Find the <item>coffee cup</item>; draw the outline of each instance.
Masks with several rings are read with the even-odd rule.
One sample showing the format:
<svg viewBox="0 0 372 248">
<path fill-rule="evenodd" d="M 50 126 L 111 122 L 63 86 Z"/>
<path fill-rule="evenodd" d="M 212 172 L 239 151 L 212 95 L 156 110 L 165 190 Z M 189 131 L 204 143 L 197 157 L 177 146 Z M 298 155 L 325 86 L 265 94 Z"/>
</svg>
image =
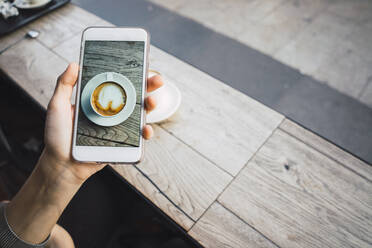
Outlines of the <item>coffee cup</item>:
<svg viewBox="0 0 372 248">
<path fill-rule="evenodd" d="M 24 3 L 31 5 L 36 5 L 47 1 L 45 0 L 23 0 Z"/>
<path fill-rule="evenodd" d="M 107 79 L 96 87 L 94 89 L 91 94 L 90 99 L 90 103 L 92 108 L 97 115 L 104 117 L 113 117 L 119 114 L 125 107 L 127 99 L 127 95 L 125 90 L 119 83 L 115 82 L 111 73 L 107 74 Z"/>
</svg>

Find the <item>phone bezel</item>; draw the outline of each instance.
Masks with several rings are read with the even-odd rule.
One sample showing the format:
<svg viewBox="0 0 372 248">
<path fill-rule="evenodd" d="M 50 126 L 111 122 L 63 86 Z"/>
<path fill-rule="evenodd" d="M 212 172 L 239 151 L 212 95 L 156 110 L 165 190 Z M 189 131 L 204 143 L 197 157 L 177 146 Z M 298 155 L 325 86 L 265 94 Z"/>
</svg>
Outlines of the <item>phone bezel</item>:
<svg viewBox="0 0 372 248">
<path fill-rule="evenodd" d="M 119 163 L 136 163 L 140 161 L 143 155 L 144 145 L 143 139 L 141 135 L 139 147 L 114 147 L 92 146 L 80 146 L 76 145 L 78 116 L 80 105 L 80 93 L 82 70 L 80 70 L 76 91 L 76 99 L 75 103 L 76 105 L 72 144 L 72 156 L 75 160 L 83 162 L 96 162 Z M 140 135 L 142 132 L 143 126 L 145 122 L 144 99 L 147 88 L 148 57 L 149 45 L 149 35 L 147 31 L 141 28 L 125 27 L 89 27 L 83 31 L 81 42 L 80 56 L 79 63 L 81 68 L 83 64 L 84 54 L 84 46 L 86 40 L 96 40 L 119 41 L 144 41 L 144 53 L 143 74 L 141 104 L 141 122 Z"/>
</svg>

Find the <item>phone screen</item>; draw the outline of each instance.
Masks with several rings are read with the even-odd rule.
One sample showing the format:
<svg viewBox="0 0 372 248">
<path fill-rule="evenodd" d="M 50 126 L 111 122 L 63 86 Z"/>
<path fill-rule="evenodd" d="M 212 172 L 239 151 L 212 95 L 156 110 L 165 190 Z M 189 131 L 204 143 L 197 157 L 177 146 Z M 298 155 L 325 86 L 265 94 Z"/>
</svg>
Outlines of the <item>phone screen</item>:
<svg viewBox="0 0 372 248">
<path fill-rule="evenodd" d="M 142 99 L 145 53 L 145 41 L 114 41 L 86 40 L 84 46 L 83 59 L 81 71 L 80 104 L 77 125 L 76 146 L 130 147 L 140 147 L 141 131 Z"/>
</svg>

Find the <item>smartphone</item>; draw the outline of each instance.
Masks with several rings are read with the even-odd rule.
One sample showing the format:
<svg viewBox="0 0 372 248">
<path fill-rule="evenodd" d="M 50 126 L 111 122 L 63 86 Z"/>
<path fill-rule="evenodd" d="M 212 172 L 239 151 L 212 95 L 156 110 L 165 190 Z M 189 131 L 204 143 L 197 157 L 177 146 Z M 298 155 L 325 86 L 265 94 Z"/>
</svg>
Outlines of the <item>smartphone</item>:
<svg viewBox="0 0 372 248">
<path fill-rule="evenodd" d="M 135 163 L 141 160 L 144 148 L 142 134 L 142 129 L 145 121 L 144 98 L 146 91 L 146 85 L 148 66 L 149 34 L 144 29 L 138 28 L 110 27 L 90 27 L 83 32 L 81 45 L 79 78 L 77 85 L 76 104 L 73 133 L 72 155 L 75 160 L 85 162 Z"/>
</svg>

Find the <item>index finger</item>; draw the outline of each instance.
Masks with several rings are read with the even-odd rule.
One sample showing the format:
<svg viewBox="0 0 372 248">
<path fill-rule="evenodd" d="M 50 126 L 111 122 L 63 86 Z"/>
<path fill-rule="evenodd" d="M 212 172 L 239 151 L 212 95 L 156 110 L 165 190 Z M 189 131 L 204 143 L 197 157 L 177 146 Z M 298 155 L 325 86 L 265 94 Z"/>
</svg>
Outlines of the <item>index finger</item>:
<svg viewBox="0 0 372 248">
<path fill-rule="evenodd" d="M 163 85 L 163 80 L 161 76 L 159 75 L 155 75 L 153 76 L 149 78 L 148 77 L 147 84 L 147 92 L 151 92 L 159 88 Z"/>
</svg>

